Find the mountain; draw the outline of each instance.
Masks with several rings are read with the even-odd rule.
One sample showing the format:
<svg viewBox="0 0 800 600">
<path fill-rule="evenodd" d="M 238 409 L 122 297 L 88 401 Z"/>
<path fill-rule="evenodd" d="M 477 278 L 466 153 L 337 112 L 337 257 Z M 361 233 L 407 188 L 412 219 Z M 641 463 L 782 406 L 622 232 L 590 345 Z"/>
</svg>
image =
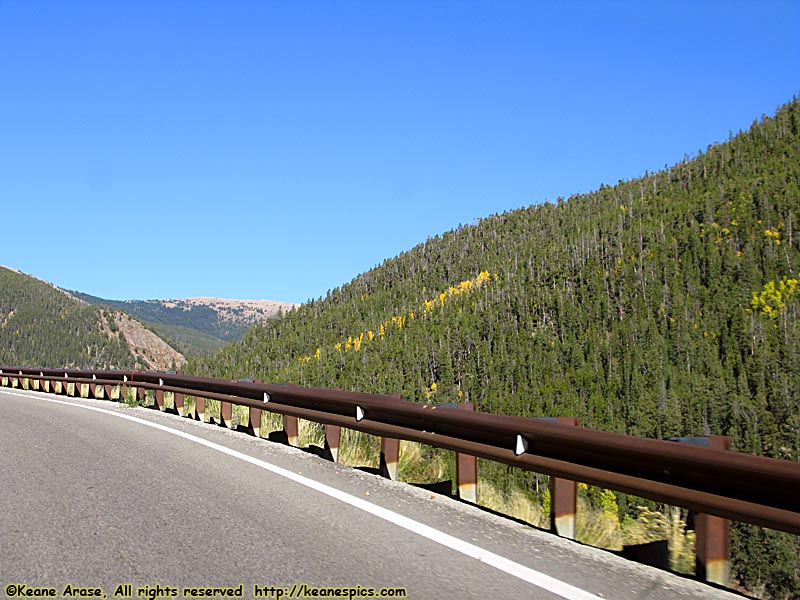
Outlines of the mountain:
<svg viewBox="0 0 800 600">
<path fill-rule="evenodd" d="M 0 364 L 41 366 L 45 367 L 165 369 L 185 363 L 184 357 L 149 330 L 123 312 L 82 302 L 50 284 L 11 268 L 0 267 Z"/>
<path fill-rule="evenodd" d="M 135 317 L 188 356 L 209 354 L 217 350 L 227 342 L 241 339 L 248 327 L 295 308 L 297 304 L 267 300 L 234 300 L 214 298 L 191 298 L 168 300 L 110 300 L 75 291 L 65 290 L 71 295 L 90 304 L 108 306 L 125 312 Z"/>
<path fill-rule="evenodd" d="M 796 98 L 771 117 L 761 117 L 751 128 L 661 171 L 584 194 L 494 215 L 428 240 L 282 317 L 252 327 L 241 342 L 229 344 L 213 356 L 191 362 L 188 368 L 193 373 L 396 394 L 421 402 L 473 400 L 482 411 L 531 416 L 575 415 L 585 426 L 656 438 L 712 434 L 732 436 L 735 450 L 800 461 L 800 103 Z M 761 586 L 777 597 L 800 589 L 800 539 L 737 524 L 733 532 L 734 578 L 751 589 Z M 482 476 L 499 487 L 536 493 L 537 477 L 482 462 Z"/>
</svg>

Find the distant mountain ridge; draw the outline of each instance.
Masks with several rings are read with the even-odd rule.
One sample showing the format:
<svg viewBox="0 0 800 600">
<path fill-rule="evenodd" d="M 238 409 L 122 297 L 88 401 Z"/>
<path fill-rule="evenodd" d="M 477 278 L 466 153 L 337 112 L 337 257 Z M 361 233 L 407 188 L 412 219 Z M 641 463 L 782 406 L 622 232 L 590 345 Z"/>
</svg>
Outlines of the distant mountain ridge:
<svg viewBox="0 0 800 600">
<path fill-rule="evenodd" d="M 227 342 L 241 339 L 247 328 L 295 308 L 298 304 L 268 300 L 240 300 L 204 297 L 157 300 L 111 300 L 76 291 L 64 290 L 69 294 L 92 305 L 102 305 L 121 310 L 138 319 L 154 331 L 169 341 L 184 354 L 203 355 L 217 350 Z"/>
<path fill-rule="evenodd" d="M 91 305 L 67 293 L 50 283 L 9 267 L 0 267 L 0 363 L 48 367 L 166 369 L 183 365 L 185 358 L 162 339 L 124 312 L 110 308 Z"/>
</svg>

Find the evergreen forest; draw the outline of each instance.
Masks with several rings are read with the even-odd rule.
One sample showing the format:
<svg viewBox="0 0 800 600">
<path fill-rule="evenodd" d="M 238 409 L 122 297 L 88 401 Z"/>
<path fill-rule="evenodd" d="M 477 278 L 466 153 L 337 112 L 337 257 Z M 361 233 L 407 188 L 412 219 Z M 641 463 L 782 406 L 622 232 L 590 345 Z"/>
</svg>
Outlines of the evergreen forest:
<svg viewBox="0 0 800 600">
<path fill-rule="evenodd" d="M 60 368 L 133 368 L 135 360 L 126 342 L 119 332 L 114 317 L 114 311 L 85 304 L 44 282 L 16 271 L 0 267 L 0 365 Z"/>
<path fill-rule="evenodd" d="M 660 171 L 583 194 L 494 215 L 434 237 L 289 313 L 251 328 L 241 341 L 229 344 L 213 356 L 192 361 L 187 370 L 198 374 L 397 394 L 418 402 L 474 401 L 480 411 L 529 416 L 577 415 L 583 426 L 654 438 L 707 435 L 731 435 L 733 450 L 800 461 L 800 101 L 795 99 L 744 131 Z M 800 538 L 738 524 L 733 529 L 733 579 L 745 588 L 778 598 L 800 596 Z M 535 492 L 532 475 L 483 462 L 480 474 L 498 486 Z M 619 494 L 621 513 L 631 508 Z"/>
</svg>

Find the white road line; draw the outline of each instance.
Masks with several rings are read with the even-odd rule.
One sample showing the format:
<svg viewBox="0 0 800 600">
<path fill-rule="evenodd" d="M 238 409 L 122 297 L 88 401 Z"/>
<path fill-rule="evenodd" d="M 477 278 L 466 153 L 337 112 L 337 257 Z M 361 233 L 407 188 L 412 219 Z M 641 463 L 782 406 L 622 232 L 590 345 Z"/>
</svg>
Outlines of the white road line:
<svg viewBox="0 0 800 600">
<path fill-rule="evenodd" d="M 136 417 L 100 408 L 88 406 L 36 395 L 24 394 L 2 390 L 10 395 L 40 400 L 93 411 L 124 419 L 174 435 L 246 462 L 331 497 L 465 555 L 478 560 L 497 569 L 568 600 L 603 600 L 602 598 L 550 576 L 532 569 L 431 527 L 342 491 L 269 463 L 196 436 Z"/>
</svg>

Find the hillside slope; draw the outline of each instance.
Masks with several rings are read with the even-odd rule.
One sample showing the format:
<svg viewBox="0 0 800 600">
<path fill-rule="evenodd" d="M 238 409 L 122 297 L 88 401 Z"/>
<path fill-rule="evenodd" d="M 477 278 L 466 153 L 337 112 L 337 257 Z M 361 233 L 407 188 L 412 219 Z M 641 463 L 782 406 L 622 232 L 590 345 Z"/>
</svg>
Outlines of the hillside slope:
<svg viewBox="0 0 800 600">
<path fill-rule="evenodd" d="M 272 318 L 281 313 L 295 308 L 297 304 L 267 300 L 234 300 L 214 298 L 188 298 L 168 300 L 110 300 L 75 291 L 67 290 L 69 294 L 90 304 L 107 306 L 128 313 L 144 323 L 163 338 L 171 340 L 184 354 L 199 355 L 209 354 L 217 350 L 227 342 L 241 339 L 247 329 L 254 324 Z"/>
<path fill-rule="evenodd" d="M 800 461 L 800 132 L 800 103 L 796 99 L 745 132 L 662 171 L 586 194 L 496 215 L 429 240 L 290 313 L 251 329 L 242 341 L 190 366 L 194 372 L 404 395 L 418 401 L 474 400 L 483 411 L 535 416 L 576 415 L 585 426 L 657 438 L 684 435 L 731 435 L 736 450 Z M 752 588 L 763 583 L 770 590 L 800 589 L 799 540 L 740 526 L 734 539 L 736 577 Z M 487 464 L 482 473 L 499 485 L 532 487 L 530 476 Z"/>
<path fill-rule="evenodd" d="M 195 363 L 195 370 L 226 375 L 246 375 L 380 392 L 398 392 L 422 402 L 435 382 L 437 399 L 450 401 L 462 396 L 478 402 L 482 410 L 518 414 L 578 414 L 590 426 L 656 437 L 707 432 L 734 435 L 738 449 L 800 460 L 800 418 L 795 390 L 800 389 L 800 338 L 797 334 L 800 291 L 794 292 L 800 268 L 800 109 L 795 101 L 733 139 L 666 170 L 585 195 L 497 215 L 433 238 L 283 317 L 253 327 L 242 342 L 228 346 L 216 356 Z M 462 294 L 447 293 L 464 281 L 476 281 L 483 270 L 491 275 L 486 284 Z M 374 338 L 354 347 L 346 342 L 373 331 Z"/>
<path fill-rule="evenodd" d="M 124 313 L 106 308 L 87 305 L 48 283 L 12 269 L 0 267 L 0 363 L 11 365 L 27 365 L 57 368 L 64 367 L 87 368 L 148 368 L 166 369 L 173 365 L 182 365 L 185 359 L 154 334 Z"/>
</svg>

